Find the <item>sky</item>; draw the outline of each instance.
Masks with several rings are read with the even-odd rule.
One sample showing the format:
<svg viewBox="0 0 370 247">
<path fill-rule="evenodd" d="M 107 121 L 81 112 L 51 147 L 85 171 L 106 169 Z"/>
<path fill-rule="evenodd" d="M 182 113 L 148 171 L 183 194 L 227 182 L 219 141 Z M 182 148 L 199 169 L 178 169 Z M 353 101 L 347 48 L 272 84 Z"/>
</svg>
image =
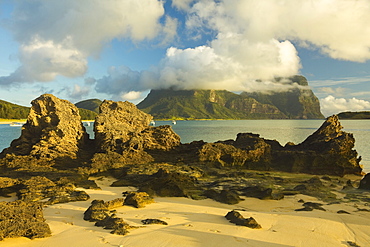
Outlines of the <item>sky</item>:
<svg viewBox="0 0 370 247">
<path fill-rule="evenodd" d="M 139 103 L 151 89 L 222 89 L 235 92 L 252 91 L 266 92 L 290 90 L 292 86 L 277 84 L 273 78 L 288 77 L 298 74 L 304 75 L 308 79 L 309 85 L 319 99 L 323 114 L 327 116 L 344 111 L 361 111 L 370 110 L 370 24 L 370 0 L 139 0 L 28 0 L 0 0 L 0 99 L 29 107 L 32 100 L 45 93 L 51 93 L 58 97 L 75 103 L 82 100 L 94 98 Z"/>
</svg>

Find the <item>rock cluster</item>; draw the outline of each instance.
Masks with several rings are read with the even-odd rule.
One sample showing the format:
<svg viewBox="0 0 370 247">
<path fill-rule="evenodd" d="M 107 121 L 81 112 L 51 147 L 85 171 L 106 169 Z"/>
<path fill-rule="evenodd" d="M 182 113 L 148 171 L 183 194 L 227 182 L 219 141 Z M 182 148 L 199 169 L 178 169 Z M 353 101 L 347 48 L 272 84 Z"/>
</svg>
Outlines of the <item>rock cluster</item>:
<svg viewBox="0 0 370 247">
<path fill-rule="evenodd" d="M 12 202 L 0 202 L 0 240 L 3 240 L 5 238 L 26 237 L 32 239 L 37 238 L 41 238 L 51 236 L 51 231 L 48 225 L 43 217 L 42 204 L 35 202 L 24 202 L 19 200 Z"/>
<path fill-rule="evenodd" d="M 327 119 L 320 128 L 303 142 L 297 145 L 291 143 L 283 148 L 278 141 L 261 138 L 258 134 L 246 133 L 239 133 L 235 140 L 220 141 L 215 143 L 195 142 L 188 144 L 181 144 L 179 136 L 168 126 L 150 127 L 151 116 L 139 110 L 130 102 L 116 102 L 107 100 L 102 103 L 94 123 L 95 140 L 89 140 L 81 121 L 76 107 L 68 102 L 47 94 L 33 100 L 31 111 L 20 138 L 12 142 L 11 146 L 0 154 L 0 162 L 11 168 L 18 167 L 21 162 L 28 170 L 43 164 L 51 166 L 55 163 L 59 169 L 69 167 L 78 168 L 80 173 L 90 174 L 124 167 L 130 164 L 146 164 L 166 162 L 198 166 L 215 167 L 240 167 L 245 169 L 262 170 L 271 170 L 333 175 L 360 174 L 361 170 L 359 163 L 361 158 L 357 158 L 357 152 L 353 149 L 355 141 L 352 134 L 343 131 L 337 116 L 332 116 Z M 70 162 L 78 158 L 78 162 Z"/>
</svg>

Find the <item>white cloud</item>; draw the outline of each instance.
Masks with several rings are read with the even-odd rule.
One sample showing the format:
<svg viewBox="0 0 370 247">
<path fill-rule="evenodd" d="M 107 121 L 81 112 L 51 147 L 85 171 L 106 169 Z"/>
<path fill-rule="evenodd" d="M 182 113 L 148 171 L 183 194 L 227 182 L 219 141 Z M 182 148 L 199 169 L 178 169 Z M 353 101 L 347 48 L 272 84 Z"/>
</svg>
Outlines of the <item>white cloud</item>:
<svg viewBox="0 0 370 247">
<path fill-rule="evenodd" d="M 207 0 L 199 0 L 189 11 L 190 15 L 187 22 L 188 28 L 196 29 L 200 29 L 206 26 L 220 33 L 232 32 L 245 34 L 250 41 L 267 41 L 272 38 L 281 39 L 295 40 L 299 43 L 308 46 L 314 46 L 333 58 L 361 62 L 370 59 L 370 27 L 368 24 L 370 21 L 370 1 L 360 0 L 318 0 L 304 1 L 282 0 L 278 1 L 274 0 L 246 0 L 242 1 L 238 0 L 223 0 L 219 1 Z"/>
<path fill-rule="evenodd" d="M 142 95 L 142 93 L 137 91 L 130 91 L 130 92 L 122 94 L 121 97 L 124 100 L 132 101 L 133 100 L 139 99 Z"/>
<path fill-rule="evenodd" d="M 320 100 L 321 110 L 324 115 L 327 116 L 334 114 L 337 114 L 341 112 L 350 111 L 361 111 L 370 110 L 370 102 L 368 101 L 358 99 L 354 98 L 350 99 L 340 98 L 335 98 L 334 96 L 330 95 L 325 98 Z"/>
<path fill-rule="evenodd" d="M 163 2 L 159 0 L 127 0 L 123 1 L 113 0 L 102 1 L 98 0 L 91 0 L 87 5 L 85 1 L 66 0 L 60 1 L 51 1 L 36 0 L 32 1 L 15 1 L 14 6 L 14 11 L 11 18 L 6 21 L 6 25 L 20 45 L 19 54 L 19 59 L 22 64 L 17 71 L 8 76 L 0 77 L 0 84 L 9 84 L 15 82 L 51 81 L 58 75 L 73 77 L 84 75 L 87 68 L 87 56 L 98 56 L 103 46 L 114 39 L 129 38 L 135 42 L 154 38 L 161 33 L 168 40 L 174 37 L 174 29 L 176 29 L 176 23 L 175 19 L 167 18 L 165 27 L 160 23 L 160 19 L 164 14 Z"/>
<path fill-rule="evenodd" d="M 190 4 L 196 0 L 172 0 L 172 6 L 180 10 L 189 10 L 190 8 Z"/>
<path fill-rule="evenodd" d="M 74 99 L 79 100 L 84 98 L 88 95 L 90 94 L 91 88 L 86 86 L 83 87 L 77 84 L 75 84 L 72 91 L 68 96 Z"/>
<path fill-rule="evenodd" d="M 247 40 L 244 40 L 242 35 L 234 35 L 230 34 L 226 36 L 222 35 L 217 39 L 211 42 L 210 46 L 201 46 L 193 48 L 181 49 L 172 47 L 167 50 L 166 56 L 157 67 L 153 67 L 150 71 L 137 72 L 123 66 L 119 68 L 111 68 L 108 73 L 109 75 L 98 80 L 96 90 L 103 93 L 114 94 L 133 91 L 141 91 L 151 89 L 171 88 L 182 89 L 224 89 L 232 91 L 241 91 L 272 90 L 277 86 L 272 82 L 275 77 L 285 77 L 293 75 L 297 73 L 300 67 L 299 59 L 296 51 L 293 45 L 288 41 L 280 42 L 276 40 L 272 40 L 266 43 L 251 43 Z M 257 82 L 256 78 L 262 80 Z"/>
</svg>

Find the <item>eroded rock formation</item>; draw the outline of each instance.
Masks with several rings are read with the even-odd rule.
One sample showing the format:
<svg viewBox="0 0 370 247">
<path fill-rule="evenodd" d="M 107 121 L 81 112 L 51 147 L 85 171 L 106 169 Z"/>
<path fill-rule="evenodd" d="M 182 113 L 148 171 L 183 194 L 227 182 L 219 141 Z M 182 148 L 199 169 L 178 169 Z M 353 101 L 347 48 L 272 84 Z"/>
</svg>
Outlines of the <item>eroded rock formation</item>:
<svg viewBox="0 0 370 247">
<path fill-rule="evenodd" d="M 3 240 L 5 238 L 26 237 L 32 239 L 37 238 L 41 238 L 51 236 L 51 231 L 43 216 L 42 204 L 35 202 L 25 202 L 18 200 L 13 202 L 0 202 L 0 240 Z"/>
<path fill-rule="evenodd" d="M 4 150 L 3 154 L 27 155 L 38 158 L 55 159 L 61 157 L 66 157 L 77 158 L 78 153 L 88 139 L 88 135 L 81 121 L 78 108 L 68 101 L 60 99 L 50 94 L 44 94 L 31 102 L 32 106 L 25 125 L 23 127 L 21 136 L 12 142 L 10 147 Z"/>
</svg>

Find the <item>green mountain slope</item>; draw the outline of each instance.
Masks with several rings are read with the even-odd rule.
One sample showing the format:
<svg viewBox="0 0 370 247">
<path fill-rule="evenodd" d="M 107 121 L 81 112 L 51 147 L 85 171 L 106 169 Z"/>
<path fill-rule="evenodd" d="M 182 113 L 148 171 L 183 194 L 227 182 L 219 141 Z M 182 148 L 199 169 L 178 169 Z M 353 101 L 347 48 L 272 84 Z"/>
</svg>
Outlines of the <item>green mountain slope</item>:
<svg viewBox="0 0 370 247">
<path fill-rule="evenodd" d="M 324 118 L 320 110 L 320 104 L 318 98 L 314 94 L 311 89 L 307 88 L 308 83 L 305 77 L 301 76 L 296 76 L 289 78 L 292 82 L 285 82 L 285 84 L 291 85 L 295 84 L 295 83 L 303 87 L 292 87 L 289 91 L 277 92 L 269 92 L 268 94 L 259 92 L 249 93 L 244 92 L 243 95 L 251 97 L 262 103 L 274 105 L 282 112 L 291 119 L 320 119 Z"/>
<path fill-rule="evenodd" d="M 9 119 L 23 119 L 27 118 L 30 108 L 28 107 L 22 106 L 5 101 L 1 100 L 0 101 L 0 118 Z"/>
<path fill-rule="evenodd" d="M 224 90 L 173 90 L 169 89 L 161 90 L 152 90 L 144 100 L 137 105 L 138 108 L 152 115 L 156 119 L 311 119 L 324 118 L 320 111 L 320 105 L 318 99 L 308 87 L 308 83 L 305 77 L 301 76 L 294 76 L 290 81 L 279 79 L 283 83 L 292 85 L 291 90 L 284 92 L 266 94 L 258 93 L 245 93 L 237 94 Z"/>
<path fill-rule="evenodd" d="M 264 119 L 271 118 L 287 118 L 275 106 L 259 103 L 254 99 L 223 90 L 179 90 L 177 91 L 169 89 L 164 90 L 152 90 L 146 98 L 137 105 L 138 108 L 152 115 L 156 119 L 255 119 L 260 118 Z"/>
<path fill-rule="evenodd" d="M 341 119 L 370 119 L 370 111 L 361 111 L 359 112 L 342 112 L 338 114 L 338 117 Z"/>
<path fill-rule="evenodd" d="M 30 109 L 30 107 L 21 106 L 16 104 L 11 103 L 6 101 L 0 100 L 0 118 L 5 119 L 27 119 Z M 79 112 L 82 120 L 93 120 L 97 114 L 97 113 L 86 109 L 80 108 L 79 107 Z"/>
<path fill-rule="evenodd" d="M 99 113 L 99 107 L 102 102 L 101 100 L 97 99 L 87 99 L 89 100 L 84 100 L 79 102 L 75 104 L 78 108 L 80 108 L 92 111 L 98 113 Z"/>
</svg>

